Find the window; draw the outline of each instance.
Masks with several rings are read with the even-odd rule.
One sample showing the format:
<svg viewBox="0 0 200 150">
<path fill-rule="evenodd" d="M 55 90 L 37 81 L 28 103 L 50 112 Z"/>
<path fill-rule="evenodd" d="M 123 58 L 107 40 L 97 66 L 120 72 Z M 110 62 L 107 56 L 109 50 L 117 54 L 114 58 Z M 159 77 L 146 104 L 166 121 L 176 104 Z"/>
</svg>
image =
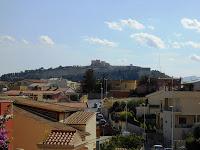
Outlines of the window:
<svg viewBox="0 0 200 150">
<path fill-rule="evenodd" d="M 186 118 L 184 117 L 179 117 L 179 124 L 186 124 Z"/>
</svg>

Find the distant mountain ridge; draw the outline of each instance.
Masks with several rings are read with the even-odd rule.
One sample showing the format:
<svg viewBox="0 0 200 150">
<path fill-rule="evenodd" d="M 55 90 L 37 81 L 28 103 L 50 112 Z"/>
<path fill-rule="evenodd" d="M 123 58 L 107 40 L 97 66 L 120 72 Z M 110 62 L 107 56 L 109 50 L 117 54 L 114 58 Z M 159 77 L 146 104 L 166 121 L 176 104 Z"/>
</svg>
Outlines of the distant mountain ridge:
<svg viewBox="0 0 200 150">
<path fill-rule="evenodd" d="M 102 78 L 103 76 L 109 79 L 116 80 L 136 80 L 140 77 L 144 75 L 149 75 L 153 77 L 169 77 L 166 75 L 158 71 L 152 70 L 149 68 L 145 68 L 137 66 L 129 65 L 131 66 L 113 66 L 108 63 L 104 61 L 96 60 L 92 60 L 91 65 L 89 66 L 66 66 L 64 67 L 60 66 L 56 68 L 51 68 L 47 69 L 41 68 L 34 70 L 26 70 L 22 72 L 16 73 L 11 73 L 2 75 L 0 79 L 4 81 L 17 81 L 25 79 L 40 79 L 59 78 L 63 78 L 74 81 L 81 81 L 83 78 L 85 71 L 89 69 L 93 69 L 96 77 L 98 79 Z"/>
</svg>

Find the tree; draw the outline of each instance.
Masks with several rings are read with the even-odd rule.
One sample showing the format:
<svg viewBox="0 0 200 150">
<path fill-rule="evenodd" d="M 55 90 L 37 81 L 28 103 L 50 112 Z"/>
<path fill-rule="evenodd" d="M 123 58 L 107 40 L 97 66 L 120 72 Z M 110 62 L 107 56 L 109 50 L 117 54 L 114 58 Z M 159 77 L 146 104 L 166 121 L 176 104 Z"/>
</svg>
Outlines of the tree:
<svg viewBox="0 0 200 150">
<path fill-rule="evenodd" d="M 140 96 L 145 96 L 145 95 L 156 91 L 157 89 L 158 91 L 158 87 L 157 78 L 150 77 L 146 75 L 145 76 L 141 76 L 138 83 L 138 86 L 134 92 L 135 95 L 135 93 Z"/>
<path fill-rule="evenodd" d="M 189 134 L 186 139 L 186 148 L 189 150 L 199 150 L 200 144 L 200 125 L 199 125 L 195 127 L 192 133 Z"/>
<path fill-rule="evenodd" d="M 5 127 L 6 126 L 6 122 L 10 119 L 12 118 L 9 116 L 8 117 L 9 110 L 11 106 L 10 104 L 7 109 L 4 113 L 2 117 L 0 119 L 0 149 L 5 150 L 7 150 L 8 149 L 9 141 L 7 134 L 7 131 Z"/>
<path fill-rule="evenodd" d="M 126 115 L 128 120 L 134 119 L 133 116 L 134 115 L 130 112 L 123 111 L 119 113 L 120 115 L 120 120 L 122 121 L 126 121 Z"/>
<path fill-rule="evenodd" d="M 82 77 L 84 78 L 82 84 L 82 88 L 83 92 L 89 93 L 94 91 L 96 83 L 96 79 L 95 78 L 93 69 L 89 69 L 84 73 L 86 74 Z"/>
<path fill-rule="evenodd" d="M 115 148 L 125 148 L 129 150 L 140 149 L 142 146 L 143 142 L 143 138 L 141 136 L 133 135 L 126 136 L 118 135 L 120 136 L 116 136 L 112 137 L 112 138 L 109 142 L 102 144 L 101 149 L 102 150 L 115 150 Z"/>
</svg>

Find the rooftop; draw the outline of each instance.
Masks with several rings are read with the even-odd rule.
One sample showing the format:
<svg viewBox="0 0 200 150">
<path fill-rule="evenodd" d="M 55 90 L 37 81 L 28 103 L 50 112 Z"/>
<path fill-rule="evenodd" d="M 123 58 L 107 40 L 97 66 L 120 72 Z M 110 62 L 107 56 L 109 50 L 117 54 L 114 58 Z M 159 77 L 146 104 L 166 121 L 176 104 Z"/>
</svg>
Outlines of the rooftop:
<svg viewBox="0 0 200 150">
<path fill-rule="evenodd" d="M 14 116 L 13 120 L 15 125 L 14 126 L 14 131 L 13 135 L 14 141 L 14 148 L 21 147 L 25 149 L 38 149 L 37 146 L 38 142 L 43 141 L 41 142 L 46 142 L 50 141 L 50 135 L 55 131 L 61 132 L 65 132 L 65 136 L 67 144 L 68 142 L 71 138 L 75 138 L 74 139 L 74 144 L 79 145 L 81 145 L 79 141 L 83 141 L 86 136 L 90 135 L 89 133 L 82 131 L 80 131 L 68 125 L 58 122 L 54 122 L 39 116 L 15 106 L 14 105 L 13 111 L 14 109 Z M 71 136 L 67 136 L 67 132 L 68 134 L 75 133 L 75 136 L 69 137 Z M 59 135 L 56 134 L 56 139 L 61 141 L 61 138 L 59 139 Z M 73 143 L 73 142 L 69 142 L 70 144 Z M 48 136 L 49 138 L 49 140 L 48 141 Z"/>
<path fill-rule="evenodd" d="M 43 144 L 54 145 L 73 145 L 72 141 L 74 140 L 74 136 L 76 132 L 76 131 L 59 130 L 52 130 L 48 137 L 46 137 L 48 138 L 44 140 Z"/>
<path fill-rule="evenodd" d="M 95 115 L 95 113 L 93 112 L 89 112 L 79 111 L 75 113 L 74 113 L 67 118 L 66 118 L 64 122 L 69 125 L 72 124 L 84 125 L 88 122 L 91 117 Z"/>
<path fill-rule="evenodd" d="M 61 93 L 62 91 L 57 90 L 59 91 L 35 91 L 31 90 L 27 91 L 13 90 L 9 90 L 11 91 L 7 91 L 3 93 L 10 96 L 17 96 L 21 94 L 23 95 L 24 94 L 34 94 L 32 95 L 44 94 L 53 95 Z"/>
<path fill-rule="evenodd" d="M 82 110 L 84 109 L 86 105 L 83 103 L 57 103 L 41 102 L 27 99 L 21 98 L 11 98 L 14 99 L 14 104 L 22 105 L 38 108 L 54 111 L 59 112 L 66 112 Z"/>
</svg>

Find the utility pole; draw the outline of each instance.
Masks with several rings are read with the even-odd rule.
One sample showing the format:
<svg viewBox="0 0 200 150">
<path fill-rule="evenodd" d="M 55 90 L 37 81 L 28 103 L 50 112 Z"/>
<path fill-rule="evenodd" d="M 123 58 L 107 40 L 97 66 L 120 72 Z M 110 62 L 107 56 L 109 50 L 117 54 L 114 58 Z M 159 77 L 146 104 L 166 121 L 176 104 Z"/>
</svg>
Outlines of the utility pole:
<svg viewBox="0 0 200 150">
<path fill-rule="evenodd" d="M 126 132 L 127 130 L 127 100 L 126 102 Z"/>
<path fill-rule="evenodd" d="M 105 91 L 106 89 L 105 94 L 106 96 L 104 97 L 107 97 L 107 79 L 105 79 Z"/>
<path fill-rule="evenodd" d="M 146 119 L 145 112 L 146 114 L 145 109 L 145 103 L 143 103 L 143 107 L 144 119 L 144 149 L 145 149 L 146 135 L 146 130 L 145 132 L 146 126 Z"/>
<path fill-rule="evenodd" d="M 170 106 L 172 114 L 171 112 L 171 121 L 172 127 L 171 140 L 171 146 L 172 150 L 173 150 L 173 133 L 174 135 L 173 131 L 174 133 L 173 129 L 174 127 L 173 123 L 174 125 L 173 121 L 174 117 L 173 118 L 173 113 L 174 109 L 173 111 L 173 106 Z"/>
<path fill-rule="evenodd" d="M 103 90 L 102 83 L 100 83 L 101 85 L 101 101 L 103 105 Z"/>
</svg>

